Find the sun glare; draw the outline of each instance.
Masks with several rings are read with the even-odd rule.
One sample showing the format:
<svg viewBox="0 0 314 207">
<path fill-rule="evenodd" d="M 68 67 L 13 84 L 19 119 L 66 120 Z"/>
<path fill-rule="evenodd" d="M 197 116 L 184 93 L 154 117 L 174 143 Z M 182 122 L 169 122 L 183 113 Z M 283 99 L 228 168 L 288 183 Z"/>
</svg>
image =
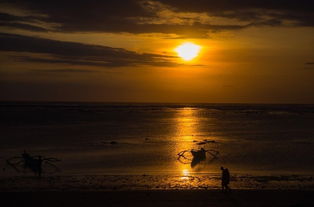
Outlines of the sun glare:
<svg viewBox="0 0 314 207">
<path fill-rule="evenodd" d="M 188 43 L 184 43 L 177 47 L 175 50 L 177 52 L 178 56 L 182 58 L 183 60 L 188 61 L 192 60 L 193 59 L 198 56 L 199 52 L 201 48 L 200 46 L 192 43 L 186 42 Z"/>
</svg>

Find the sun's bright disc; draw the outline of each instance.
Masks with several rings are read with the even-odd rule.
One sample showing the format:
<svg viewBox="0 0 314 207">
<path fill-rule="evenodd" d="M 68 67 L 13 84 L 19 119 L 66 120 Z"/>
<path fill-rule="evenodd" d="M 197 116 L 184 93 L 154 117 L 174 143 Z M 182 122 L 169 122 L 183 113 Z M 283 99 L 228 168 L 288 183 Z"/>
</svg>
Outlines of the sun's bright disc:
<svg viewBox="0 0 314 207">
<path fill-rule="evenodd" d="M 183 43 L 183 44 L 179 46 L 174 50 L 179 54 L 177 55 L 183 59 L 183 60 L 188 61 L 193 59 L 198 56 L 199 52 L 201 48 L 200 46 L 192 43 Z"/>
</svg>

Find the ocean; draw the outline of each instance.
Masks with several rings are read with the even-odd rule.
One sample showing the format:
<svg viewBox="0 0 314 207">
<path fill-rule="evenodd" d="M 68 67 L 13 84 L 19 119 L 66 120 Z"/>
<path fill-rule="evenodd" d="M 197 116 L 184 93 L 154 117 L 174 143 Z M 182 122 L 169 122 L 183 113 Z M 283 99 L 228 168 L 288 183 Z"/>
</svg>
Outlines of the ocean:
<svg viewBox="0 0 314 207">
<path fill-rule="evenodd" d="M 1 132 L 0 145 L 0 161 L 3 169 L 0 174 L 1 178 L 28 176 L 33 174 L 21 174 L 7 165 L 6 160 L 16 156 L 21 156 L 24 150 L 31 155 L 41 155 L 45 157 L 54 157 L 62 160 L 55 163 L 59 170 L 55 172 L 53 167 L 47 163 L 42 167 L 46 176 L 62 177 L 69 182 L 69 177 L 99 176 L 112 184 L 114 179 L 119 178 L 120 185 L 127 175 L 130 183 L 135 184 L 137 179 L 142 181 L 149 178 L 145 185 L 160 186 L 160 179 L 172 184 L 179 178 L 186 183 L 186 179 L 191 183 L 210 177 L 214 179 L 215 187 L 219 186 L 220 166 L 227 167 L 238 183 L 246 179 L 255 178 L 254 182 L 260 180 L 262 184 L 283 180 L 287 184 L 299 185 L 294 181 L 306 181 L 307 185 L 313 187 L 314 163 L 314 105 L 246 104 L 148 104 L 126 103 L 86 103 L 38 102 L 0 102 L 0 128 Z M 191 151 L 198 151 L 202 148 L 207 151 L 205 160 L 194 160 Z M 210 185 L 210 178 L 206 185 Z"/>
</svg>

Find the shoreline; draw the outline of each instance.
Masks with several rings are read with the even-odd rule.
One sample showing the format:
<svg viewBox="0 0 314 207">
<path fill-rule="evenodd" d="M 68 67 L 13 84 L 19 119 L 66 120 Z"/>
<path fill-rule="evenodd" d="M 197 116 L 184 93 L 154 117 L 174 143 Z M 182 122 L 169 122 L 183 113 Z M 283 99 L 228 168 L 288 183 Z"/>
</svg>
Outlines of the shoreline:
<svg viewBox="0 0 314 207">
<path fill-rule="evenodd" d="M 213 176 L 211 177 L 206 175 L 190 176 L 153 175 L 83 175 L 81 176 L 45 176 L 41 178 L 33 176 L 22 176 L 0 177 L 0 192 L 28 192 L 41 191 L 50 192 L 54 191 L 71 192 L 79 191 L 90 192 L 96 191 L 100 192 L 115 191 L 141 191 L 139 190 L 149 191 L 160 190 L 158 191 L 185 190 L 212 190 L 210 191 L 220 190 L 221 186 L 220 176 Z M 238 191 L 247 190 L 292 190 L 299 191 L 301 190 L 314 191 L 314 180 L 312 176 L 258 176 L 254 177 L 248 176 L 231 176 L 230 188 Z"/>
</svg>

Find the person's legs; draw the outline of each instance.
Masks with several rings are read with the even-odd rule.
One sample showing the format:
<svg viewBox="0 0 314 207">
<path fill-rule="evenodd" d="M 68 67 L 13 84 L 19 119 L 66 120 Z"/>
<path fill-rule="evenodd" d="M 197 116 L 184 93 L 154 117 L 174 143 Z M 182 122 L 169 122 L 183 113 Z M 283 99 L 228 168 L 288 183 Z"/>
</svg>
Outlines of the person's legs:
<svg viewBox="0 0 314 207">
<path fill-rule="evenodd" d="M 222 188 L 222 191 L 225 191 L 226 189 L 226 185 L 223 181 L 221 184 Z"/>
<path fill-rule="evenodd" d="M 228 185 L 227 183 L 225 186 L 226 192 L 231 192 L 231 190 L 229 186 Z"/>
</svg>

